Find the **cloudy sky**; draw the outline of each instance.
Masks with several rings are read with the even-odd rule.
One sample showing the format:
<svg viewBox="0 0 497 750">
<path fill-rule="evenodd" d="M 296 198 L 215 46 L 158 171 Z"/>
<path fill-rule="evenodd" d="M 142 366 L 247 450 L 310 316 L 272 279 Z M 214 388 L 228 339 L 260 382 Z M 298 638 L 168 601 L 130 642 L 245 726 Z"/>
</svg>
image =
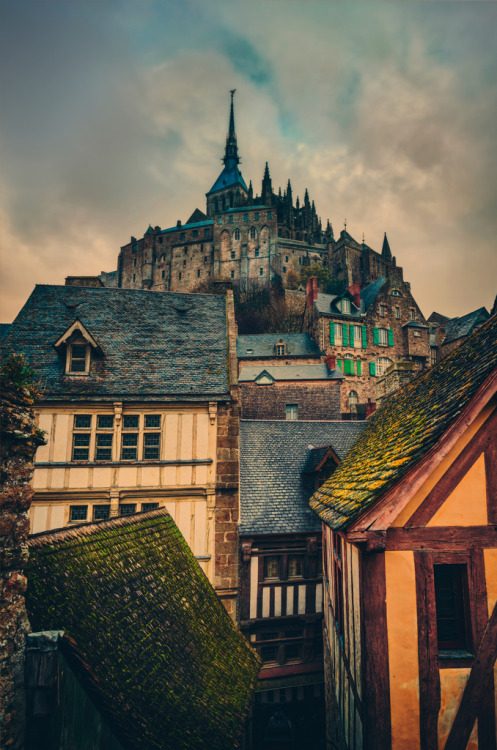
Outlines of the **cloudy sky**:
<svg viewBox="0 0 497 750">
<path fill-rule="evenodd" d="M 90 275 L 115 268 L 119 248 L 133 235 L 141 237 L 149 223 L 166 227 L 187 219 L 195 207 L 205 208 L 205 196 L 220 171 L 227 125 L 229 89 L 236 88 L 236 124 L 243 176 L 259 191 L 264 164 L 268 159 L 274 188 L 291 180 L 295 197 L 308 188 L 323 222 L 329 217 L 337 235 L 345 223 L 353 236 L 380 250 L 384 231 L 425 316 L 434 309 L 454 317 L 484 305 L 490 309 L 497 291 L 497 44 L 497 2 L 401 2 L 302 0 L 178 0 L 70 0 L 0 0 L 0 63 L 2 119 L 0 129 L 2 323 L 13 319 L 36 283 L 64 283 L 65 275 Z"/>
</svg>

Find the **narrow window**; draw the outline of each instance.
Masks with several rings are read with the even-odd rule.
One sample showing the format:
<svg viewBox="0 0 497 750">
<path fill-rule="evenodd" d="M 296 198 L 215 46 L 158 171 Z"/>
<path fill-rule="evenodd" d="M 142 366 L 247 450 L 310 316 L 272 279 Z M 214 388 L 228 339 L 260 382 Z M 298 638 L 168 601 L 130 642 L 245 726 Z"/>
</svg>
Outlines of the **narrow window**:
<svg viewBox="0 0 497 750">
<path fill-rule="evenodd" d="M 136 274 L 133 274 L 133 282 L 136 282 Z"/>
<path fill-rule="evenodd" d="M 137 258 L 134 258 L 133 265 L 135 268 L 137 265 Z"/>
<path fill-rule="evenodd" d="M 259 219 L 259 213 L 257 212 L 255 212 L 255 216 L 254 217 L 255 221 L 258 221 Z"/>
<path fill-rule="evenodd" d="M 414 321 L 416 317 L 415 312 L 415 310 L 411 308 L 409 311 L 410 313 L 410 320 Z"/>
<path fill-rule="evenodd" d="M 350 412 L 355 413 L 357 410 L 358 396 L 356 392 L 354 391 L 350 391 L 349 396 L 349 408 Z"/>
<path fill-rule="evenodd" d="M 244 222 L 248 222 L 248 215 L 246 212 L 244 215 Z"/>
<path fill-rule="evenodd" d="M 263 276 L 263 269 L 262 266 L 259 270 L 260 276 Z"/>
<path fill-rule="evenodd" d="M 183 273 L 179 272 L 179 280 L 183 279 L 182 278 L 182 274 Z"/>
<path fill-rule="evenodd" d="M 198 269 L 197 272 L 197 277 L 200 278 L 200 269 Z"/>
<path fill-rule="evenodd" d="M 439 650 L 463 650 L 469 648 L 466 610 L 467 592 L 467 570 L 465 564 L 435 564 L 434 569 L 434 576 L 438 645 Z"/>
<path fill-rule="evenodd" d="M 124 415 L 122 429 L 121 460 L 137 460 L 138 442 L 138 435 L 139 415 Z"/>
<path fill-rule="evenodd" d="M 288 555 L 288 578 L 303 577 L 303 559 L 302 555 Z"/>
<path fill-rule="evenodd" d="M 264 571 L 264 578 L 280 578 L 280 556 L 265 556 L 264 559 L 263 569 Z"/>
<path fill-rule="evenodd" d="M 231 259 L 235 259 L 236 255 L 234 250 L 232 250 L 231 253 Z"/>
<path fill-rule="evenodd" d="M 285 266 L 283 266 L 283 273 L 286 273 L 287 270 Z"/>
<path fill-rule="evenodd" d="M 378 344 L 382 346 L 387 346 L 388 344 L 388 333 L 387 329 L 383 328 L 379 328 L 378 331 Z"/>
<path fill-rule="evenodd" d="M 229 223 L 233 223 L 233 217 L 231 214 L 229 217 Z"/>
<path fill-rule="evenodd" d="M 73 446 L 72 457 L 72 461 L 89 461 L 89 452 L 91 432 L 91 415 L 78 414 L 74 418 Z"/>
<path fill-rule="evenodd" d="M 160 430 L 161 418 L 159 414 L 145 415 L 145 427 L 143 453 L 143 460 L 156 460 L 160 458 Z"/>
<path fill-rule="evenodd" d="M 342 313 L 347 314 L 351 313 L 350 312 L 350 300 L 346 299 L 342 299 L 341 302 L 341 309 Z"/>
<path fill-rule="evenodd" d="M 234 238 L 235 240 L 239 240 L 240 238 L 240 231 L 237 227 L 234 232 Z"/>
<path fill-rule="evenodd" d="M 298 405 L 294 404 L 287 404 L 286 407 L 286 420 L 293 421 L 299 420 L 298 419 Z"/>
<path fill-rule="evenodd" d="M 250 239 L 255 239 L 256 237 L 256 229 L 253 227 L 251 227 L 250 232 Z"/>
<path fill-rule="evenodd" d="M 186 236 L 184 232 L 183 231 L 180 235 L 180 240 L 183 241 L 184 241 Z"/>
<path fill-rule="evenodd" d="M 271 219 L 271 211 L 268 211 L 267 214 L 267 219 Z"/>
<path fill-rule="evenodd" d="M 97 422 L 96 445 L 95 460 L 100 461 L 112 461 L 113 428 L 114 424 L 114 415 L 97 415 Z"/>
<path fill-rule="evenodd" d="M 165 279 L 165 270 L 162 270 L 161 277 L 163 279 Z"/>
<path fill-rule="evenodd" d="M 259 257 L 259 248 L 255 248 L 255 257 Z"/>
<path fill-rule="evenodd" d="M 197 238 L 198 236 L 198 229 L 197 231 L 196 229 L 192 231 L 192 236 L 193 238 Z"/>
<path fill-rule="evenodd" d="M 159 245 L 160 244 L 164 243 L 163 242 L 163 238 L 162 236 L 158 238 Z"/>
<path fill-rule="evenodd" d="M 395 315 L 396 319 L 400 319 L 400 309 L 397 305 L 395 308 Z"/>
<path fill-rule="evenodd" d="M 205 237 L 209 237 L 210 235 L 210 229 L 208 228 L 207 227 L 204 231 L 204 235 Z"/>
<path fill-rule="evenodd" d="M 69 359 L 70 359 L 68 372 L 73 373 L 83 373 L 87 372 L 87 360 L 88 346 L 85 344 L 70 344 Z"/>
<path fill-rule="evenodd" d="M 234 279 L 235 275 L 235 273 L 233 269 L 231 272 L 231 278 Z"/>
</svg>

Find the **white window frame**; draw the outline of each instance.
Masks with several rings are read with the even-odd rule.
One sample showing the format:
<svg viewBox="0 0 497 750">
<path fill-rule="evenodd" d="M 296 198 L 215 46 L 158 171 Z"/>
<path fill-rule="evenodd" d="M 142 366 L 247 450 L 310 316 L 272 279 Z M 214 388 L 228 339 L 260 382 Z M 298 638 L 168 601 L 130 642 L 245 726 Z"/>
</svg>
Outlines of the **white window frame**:
<svg viewBox="0 0 497 750">
<path fill-rule="evenodd" d="M 377 376 L 381 377 L 384 373 L 387 368 L 394 362 L 386 357 L 378 357 L 375 362 L 376 377 Z"/>
<path fill-rule="evenodd" d="M 378 345 L 381 346 L 388 346 L 388 329 L 384 328 L 378 328 Z"/>
<path fill-rule="evenodd" d="M 298 421 L 298 405 L 296 404 L 286 404 L 286 409 L 285 414 L 287 422 L 288 421 Z"/>
<path fill-rule="evenodd" d="M 350 304 L 350 300 L 345 298 L 342 298 L 340 308 L 342 313 L 346 314 L 350 314 L 351 309 Z"/>
<path fill-rule="evenodd" d="M 343 324 L 341 323 L 335 322 L 333 323 L 334 327 L 334 330 L 335 344 L 339 345 L 343 345 Z"/>
<path fill-rule="evenodd" d="M 363 326 L 354 324 L 354 348 L 362 348 L 362 327 Z"/>
<path fill-rule="evenodd" d="M 86 340 L 78 340 L 67 345 L 66 352 L 66 374 L 74 376 L 80 376 L 89 375 L 91 358 L 91 348 Z M 75 346 L 86 346 L 85 359 L 85 370 L 76 371 L 72 370 L 73 348 Z M 83 358 L 77 358 L 80 362 Z"/>
</svg>

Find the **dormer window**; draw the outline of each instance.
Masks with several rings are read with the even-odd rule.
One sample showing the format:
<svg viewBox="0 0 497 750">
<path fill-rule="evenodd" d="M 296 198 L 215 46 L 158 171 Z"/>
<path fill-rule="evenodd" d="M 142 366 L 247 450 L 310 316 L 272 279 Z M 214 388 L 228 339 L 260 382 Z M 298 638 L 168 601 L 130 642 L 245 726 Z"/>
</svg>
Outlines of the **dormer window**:
<svg viewBox="0 0 497 750">
<path fill-rule="evenodd" d="M 85 374 L 89 373 L 90 357 L 90 346 L 86 343 L 69 344 L 67 350 L 66 373 Z"/>
<path fill-rule="evenodd" d="M 275 346 L 275 352 L 276 356 L 284 356 L 286 353 L 286 345 L 283 341 L 279 341 Z"/>
<path fill-rule="evenodd" d="M 341 301 L 341 312 L 345 314 L 350 314 L 350 309 L 351 311 L 350 304 L 350 300 L 343 298 Z"/>
</svg>

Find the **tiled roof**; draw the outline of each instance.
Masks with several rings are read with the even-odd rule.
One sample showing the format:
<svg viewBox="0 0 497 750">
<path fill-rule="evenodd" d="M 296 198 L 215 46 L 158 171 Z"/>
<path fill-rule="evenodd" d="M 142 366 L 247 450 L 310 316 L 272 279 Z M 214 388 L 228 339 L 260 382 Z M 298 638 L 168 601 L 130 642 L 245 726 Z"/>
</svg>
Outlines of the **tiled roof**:
<svg viewBox="0 0 497 750">
<path fill-rule="evenodd" d="M 225 167 L 210 190 L 206 195 L 233 185 L 239 184 L 247 191 L 247 187 L 241 172 L 236 165 Z"/>
<path fill-rule="evenodd" d="M 331 373 L 325 364 L 319 364 L 315 365 L 292 365 L 248 366 L 241 369 L 239 377 L 239 382 L 253 381 L 263 372 L 267 372 L 275 381 L 312 380 L 326 380 L 341 379 L 344 377 L 341 371 L 335 370 Z"/>
<path fill-rule="evenodd" d="M 475 325 L 483 322 L 488 319 L 489 314 L 485 306 L 463 316 L 449 320 L 445 325 L 445 337 L 442 344 L 446 344 L 465 336 L 469 335 L 472 331 Z"/>
<path fill-rule="evenodd" d="M 37 285 L 13 324 L 9 334 L 2 342 L 2 349 L 23 354 L 40 379 L 45 399 L 124 399 L 132 400 L 217 398 L 228 392 L 226 311 L 225 298 L 220 296 L 119 289 Z M 53 346 L 77 318 L 102 349 L 103 356 L 93 358 L 90 376 L 65 376 L 64 346 L 59 353 Z"/>
<path fill-rule="evenodd" d="M 201 227 L 212 226 L 213 224 L 213 220 L 207 220 L 206 220 L 193 223 L 176 226 L 164 229 L 159 232 L 159 234 L 164 234 L 174 232 L 180 232 L 186 229 L 192 229 Z"/>
<path fill-rule="evenodd" d="M 3 338 L 8 335 L 11 327 L 11 324 L 0 324 L 0 338 Z"/>
<path fill-rule="evenodd" d="M 323 521 L 335 529 L 344 529 L 382 496 L 384 492 L 401 478 L 440 438 L 470 400 L 478 388 L 497 366 L 497 316 L 494 316 L 448 356 L 433 368 L 420 375 L 386 400 L 370 420 L 354 447 L 330 479 L 313 495 L 310 504 Z"/>
<path fill-rule="evenodd" d="M 242 335 L 237 338 L 237 357 L 241 359 L 244 358 L 252 358 L 275 357 L 275 345 L 283 340 L 287 347 L 287 354 L 284 356 L 320 356 L 321 352 L 309 334 L 255 334 L 251 335 Z"/>
<path fill-rule="evenodd" d="M 232 622 L 170 516 L 164 509 L 152 512 L 35 535 L 29 539 L 30 557 L 25 571 L 28 578 L 27 607 L 33 629 L 45 630 L 60 629 L 75 640 L 90 670 L 97 680 L 131 748 L 147 750 L 207 748 L 230 750 L 237 745 L 259 670 L 259 660 Z"/>
<path fill-rule="evenodd" d="M 366 312 L 374 301 L 377 295 L 385 283 L 387 278 L 383 276 L 378 279 L 370 284 L 368 286 L 361 290 L 360 294 L 363 310 L 363 312 Z"/>
<path fill-rule="evenodd" d="M 325 422 L 240 420 L 240 498 L 241 512 L 240 533 L 244 535 L 286 533 L 302 533 L 320 531 L 320 522 L 307 505 L 313 490 L 312 477 L 302 475 L 310 446 L 331 446 L 342 460 L 364 427 L 365 422 Z"/>
</svg>

